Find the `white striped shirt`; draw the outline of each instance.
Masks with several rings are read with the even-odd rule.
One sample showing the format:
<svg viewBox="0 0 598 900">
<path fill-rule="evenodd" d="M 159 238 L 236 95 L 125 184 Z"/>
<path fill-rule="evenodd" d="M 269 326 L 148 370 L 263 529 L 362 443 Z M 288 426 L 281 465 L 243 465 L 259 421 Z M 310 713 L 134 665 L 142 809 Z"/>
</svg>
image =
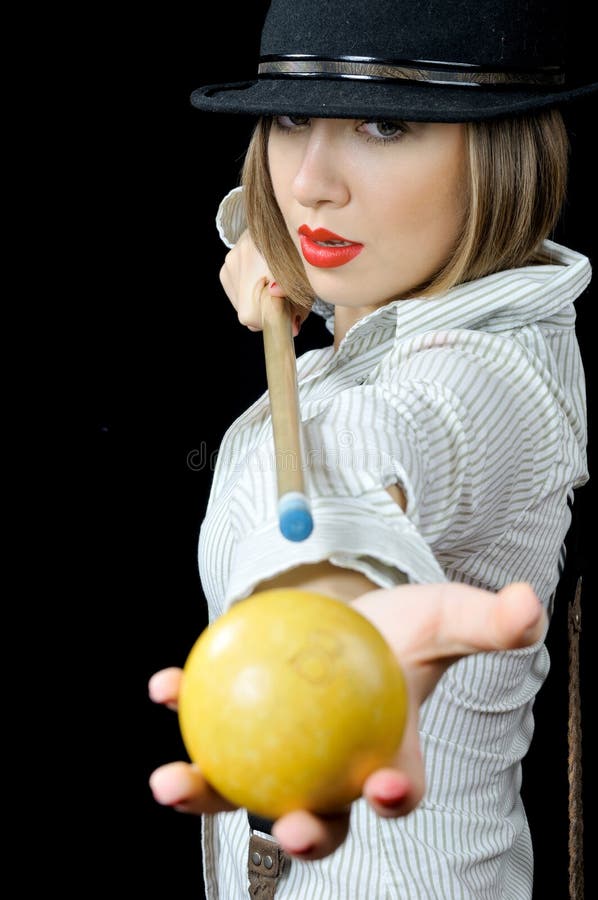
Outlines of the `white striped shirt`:
<svg viewBox="0 0 598 900">
<path fill-rule="evenodd" d="M 289 568 L 326 559 L 363 573 L 382 588 L 398 584 L 404 572 L 412 582 L 461 581 L 495 590 L 512 581 L 529 581 L 548 608 L 557 583 L 559 554 L 571 519 L 566 497 L 587 479 L 584 375 L 574 329 L 574 301 L 589 283 L 591 272 L 588 258 L 547 240 L 552 263 L 501 272 L 455 288 L 439 298 L 394 301 L 353 325 L 335 352 L 331 346 L 306 353 L 297 360 L 307 484 L 315 525 L 312 535 L 300 544 L 286 541 L 279 532 L 273 442 L 267 395 L 262 396 L 231 426 L 222 441 L 199 545 L 200 573 L 212 620 L 252 591 L 256 584 Z M 320 862 L 289 862 L 275 896 L 283 900 L 528 900 L 532 891 L 532 852 L 529 830 L 520 797 L 520 762 L 532 741 L 532 703 L 548 671 L 548 655 L 543 642 L 530 648 L 504 653 L 477 654 L 452 665 L 422 708 L 420 732 L 426 767 L 427 794 L 415 813 L 397 821 L 378 818 L 361 799 L 352 805 L 350 836 L 336 853 Z M 247 896 L 248 817 L 241 811 L 204 818 L 204 873 L 209 900 L 240 900 Z M 243 228 L 242 195 L 237 188 L 222 202 L 217 221 L 221 236 L 230 247 Z M 405 513 L 391 498 L 385 487 L 398 482 L 408 499 Z M 330 319 L 330 309 L 319 303 L 318 310 Z"/>
</svg>

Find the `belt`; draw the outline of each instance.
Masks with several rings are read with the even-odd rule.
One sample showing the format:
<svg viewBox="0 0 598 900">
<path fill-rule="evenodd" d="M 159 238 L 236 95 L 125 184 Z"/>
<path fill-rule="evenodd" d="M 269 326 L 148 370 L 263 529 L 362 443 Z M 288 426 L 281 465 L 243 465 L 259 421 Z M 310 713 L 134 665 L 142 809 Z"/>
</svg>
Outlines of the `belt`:
<svg viewBox="0 0 598 900">
<path fill-rule="evenodd" d="M 249 896 L 261 900 L 273 900 L 279 882 L 284 870 L 286 859 L 284 852 L 271 833 L 272 821 L 252 814 L 248 812 L 248 819 L 250 834 L 248 858 Z"/>
</svg>

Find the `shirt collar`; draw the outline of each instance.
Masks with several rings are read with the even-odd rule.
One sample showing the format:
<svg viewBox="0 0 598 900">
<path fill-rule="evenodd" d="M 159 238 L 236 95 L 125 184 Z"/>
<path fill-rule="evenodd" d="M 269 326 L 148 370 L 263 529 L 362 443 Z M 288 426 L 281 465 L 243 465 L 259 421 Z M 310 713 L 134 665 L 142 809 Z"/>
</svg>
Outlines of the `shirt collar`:
<svg viewBox="0 0 598 900">
<path fill-rule="evenodd" d="M 506 270 L 456 286 L 441 296 L 423 297 L 393 301 L 363 317 L 348 330 L 338 348 L 337 357 L 352 356 L 372 333 L 376 332 L 381 342 L 392 333 L 404 338 L 430 330 L 462 329 L 501 332 L 550 318 L 574 301 L 588 285 L 591 278 L 591 267 L 588 258 L 577 252 L 551 241 L 544 241 L 543 248 L 554 262 Z M 334 307 L 318 299 L 313 306 L 313 312 L 324 317 L 329 330 L 334 333 Z"/>
</svg>

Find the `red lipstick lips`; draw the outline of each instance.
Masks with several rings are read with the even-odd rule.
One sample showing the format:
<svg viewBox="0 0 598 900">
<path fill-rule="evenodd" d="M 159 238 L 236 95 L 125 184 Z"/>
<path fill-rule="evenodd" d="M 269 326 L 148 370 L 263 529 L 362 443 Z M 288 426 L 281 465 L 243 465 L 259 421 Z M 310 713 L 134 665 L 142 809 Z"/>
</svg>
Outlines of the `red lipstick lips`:
<svg viewBox="0 0 598 900">
<path fill-rule="evenodd" d="M 349 241 L 342 237 L 323 228 L 318 228 L 312 231 L 307 225 L 302 225 L 298 230 L 300 238 L 302 253 L 307 262 L 316 267 L 327 268 L 339 267 L 349 262 L 359 254 L 363 248 L 363 244 Z"/>
</svg>

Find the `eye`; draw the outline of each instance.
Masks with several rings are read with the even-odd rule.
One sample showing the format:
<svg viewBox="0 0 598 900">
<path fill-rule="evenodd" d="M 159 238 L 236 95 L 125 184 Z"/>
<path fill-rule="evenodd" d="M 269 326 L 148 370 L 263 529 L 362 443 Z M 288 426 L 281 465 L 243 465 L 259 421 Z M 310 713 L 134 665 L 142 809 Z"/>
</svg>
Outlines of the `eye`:
<svg viewBox="0 0 598 900">
<path fill-rule="evenodd" d="M 301 116 L 283 115 L 273 116 L 273 121 L 276 127 L 282 130 L 292 131 L 307 125 L 310 121 L 309 117 Z"/>
<path fill-rule="evenodd" d="M 383 142 L 389 142 L 400 138 L 408 129 L 405 123 L 399 120 L 376 120 L 378 121 L 363 122 L 359 129 L 376 141 Z"/>
</svg>

